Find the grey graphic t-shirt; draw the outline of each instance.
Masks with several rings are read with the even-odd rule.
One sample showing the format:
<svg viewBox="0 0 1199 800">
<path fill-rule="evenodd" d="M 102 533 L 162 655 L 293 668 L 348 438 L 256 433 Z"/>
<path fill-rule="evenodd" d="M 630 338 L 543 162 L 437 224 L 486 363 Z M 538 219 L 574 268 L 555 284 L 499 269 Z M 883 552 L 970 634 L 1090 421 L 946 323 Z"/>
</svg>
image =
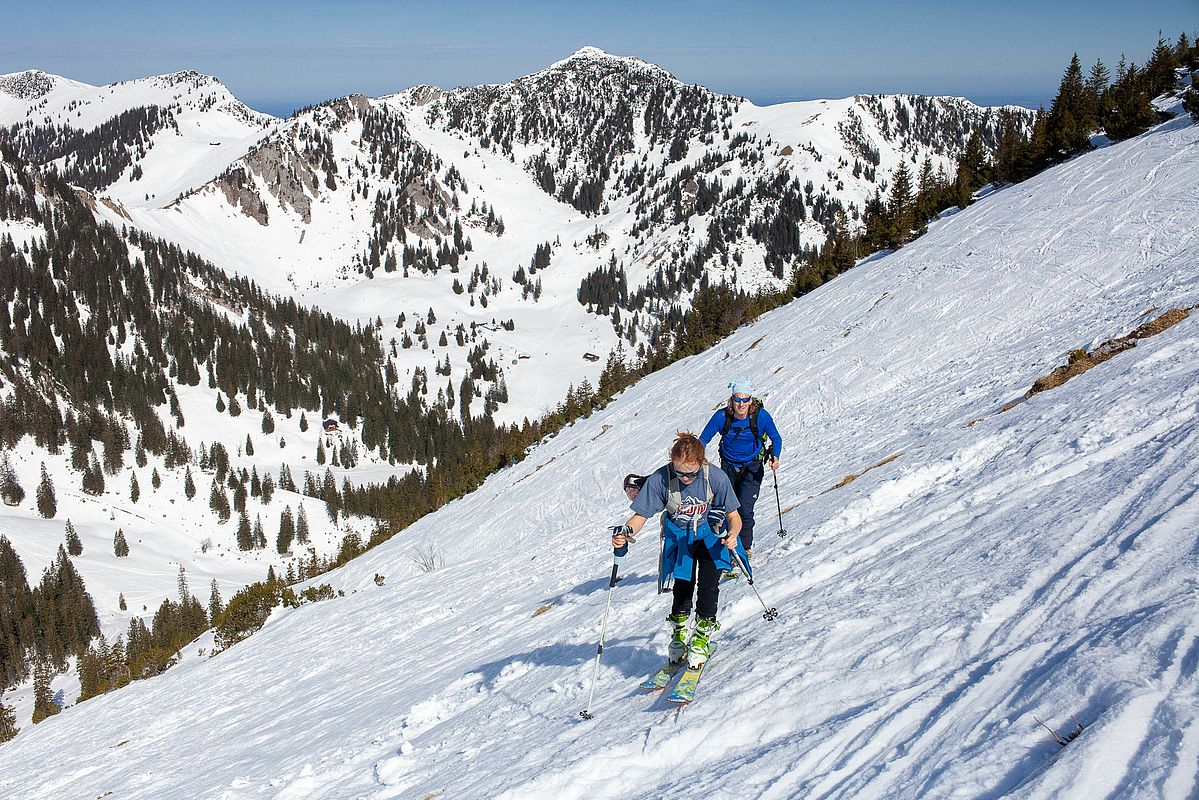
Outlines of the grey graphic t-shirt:
<svg viewBox="0 0 1199 800">
<path fill-rule="evenodd" d="M 690 527 L 695 521 L 703 521 L 709 514 L 707 497 L 708 492 L 703 471 L 689 484 L 682 480 L 678 481 L 681 497 L 680 507 L 671 517 L 672 522 L 680 527 Z M 640 492 L 631 505 L 631 510 L 636 514 L 649 518 L 662 511 L 667 504 L 672 467 L 668 463 L 648 476 Z M 728 513 L 738 508 L 739 503 L 726 474 L 719 467 L 709 466 L 707 472 L 712 492 L 712 507 Z"/>
</svg>

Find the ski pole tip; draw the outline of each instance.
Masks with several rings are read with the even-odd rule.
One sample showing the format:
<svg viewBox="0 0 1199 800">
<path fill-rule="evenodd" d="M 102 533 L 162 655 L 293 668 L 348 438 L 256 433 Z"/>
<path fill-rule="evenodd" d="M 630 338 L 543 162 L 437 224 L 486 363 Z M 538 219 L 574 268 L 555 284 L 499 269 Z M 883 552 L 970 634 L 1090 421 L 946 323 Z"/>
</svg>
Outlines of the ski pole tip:
<svg viewBox="0 0 1199 800">
<path fill-rule="evenodd" d="M 584 710 L 579 712 L 580 717 L 584 720 L 589 720 L 593 719 L 593 714 L 588 710 Z"/>
</svg>

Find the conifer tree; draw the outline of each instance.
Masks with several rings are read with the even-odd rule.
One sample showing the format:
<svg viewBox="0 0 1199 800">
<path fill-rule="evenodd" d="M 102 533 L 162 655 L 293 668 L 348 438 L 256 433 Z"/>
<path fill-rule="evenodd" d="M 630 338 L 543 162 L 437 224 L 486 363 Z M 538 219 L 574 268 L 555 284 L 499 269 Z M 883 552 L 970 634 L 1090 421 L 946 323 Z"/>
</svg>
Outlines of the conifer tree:
<svg viewBox="0 0 1199 800">
<path fill-rule="evenodd" d="M 1199 122 L 1199 73 L 1193 73 L 1191 80 L 1191 88 L 1186 91 L 1182 98 L 1182 103 L 1183 107 L 1191 116 L 1194 121 Z"/>
<path fill-rule="evenodd" d="M 1048 127 L 1049 143 L 1057 158 L 1064 158 L 1087 149 L 1089 145 L 1089 134 L 1097 122 L 1090 114 L 1090 94 L 1084 84 L 1081 63 L 1075 52 L 1061 80 L 1058 93 L 1054 100 L 1050 110 L 1047 123 Z"/>
<path fill-rule="evenodd" d="M 122 612 L 127 610 L 127 604 L 123 593 L 119 593 L 119 608 Z"/>
<path fill-rule="evenodd" d="M 219 483 L 215 477 L 211 487 L 209 504 L 211 509 L 217 513 L 219 522 L 223 524 L 230 518 L 232 511 L 227 493 L 223 484 Z"/>
<path fill-rule="evenodd" d="M 319 465 L 324 465 L 326 462 L 326 453 L 323 442 L 323 438 L 318 438 L 318 441 L 316 455 L 316 460 Z"/>
<path fill-rule="evenodd" d="M 267 542 L 260 516 L 256 515 L 252 533 L 253 542 L 255 548 L 266 548 Z"/>
<path fill-rule="evenodd" d="M 212 578 L 212 588 L 209 594 L 209 625 L 216 626 L 218 619 L 221 619 L 221 613 L 224 609 L 224 604 L 221 600 L 221 588 L 218 587 L 216 578 Z"/>
<path fill-rule="evenodd" d="M 247 434 L 244 448 L 244 452 L 246 456 L 254 456 L 254 449 L 253 444 L 251 438 L 249 434 Z"/>
<path fill-rule="evenodd" d="M 308 519 L 307 519 L 305 507 L 301 504 L 299 508 L 298 518 L 296 528 L 296 538 L 302 544 L 306 544 L 309 542 L 310 534 Z"/>
<path fill-rule="evenodd" d="M 177 591 L 180 607 L 185 606 L 191 598 L 191 594 L 188 586 L 185 567 L 180 563 L 177 575 Z"/>
<path fill-rule="evenodd" d="M 1110 138 L 1117 141 L 1127 139 L 1145 132 L 1153 123 L 1155 115 L 1146 81 L 1135 63 L 1126 66 L 1122 58 L 1117 70 L 1117 78 L 1109 91 L 1109 107 L 1107 118 L 1106 132 Z"/>
<path fill-rule="evenodd" d="M 1171 91 L 1175 84 L 1175 70 L 1178 65 L 1174 50 L 1159 33 L 1159 39 L 1145 67 L 1145 77 L 1147 84 L 1147 91 L 1152 98 Z"/>
<path fill-rule="evenodd" d="M 275 490 L 275 483 L 271 474 L 267 473 L 262 480 L 261 493 L 262 503 L 267 506 L 272 502 L 273 494 Z"/>
<path fill-rule="evenodd" d="M 15 737 L 19 729 L 16 724 L 16 716 L 14 707 L 4 703 L 3 696 L 3 686 L 0 686 L 0 744 L 8 741 Z"/>
<path fill-rule="evenodd" d="M 273 434 L 275 430 L 275 423 L 274 418 L 270 411 L 264 411 L 261 426 L 261 430 L 263 434 Z"/>
<path fill-rule="evenodd" d="M 186 470 L 185 474 L 184 489 L 186 498 L 189 500 L 193 499 L 196 493 L 196 489 L 189 466 Z"/>
<path fill-rule="evenodd" d="M 78 657 L 77 666 L 77 673 L 80 684 L 80 692 L 75 702 L 80 703 L 106 692 L 109 688 L 105 679 L 105 661 L 108 654 L 108 648 L 102 633 L 94 650 L 90 646 Z"/>
<path fill-rule="evenodd" d="M 82 488 L 84 492 L 95 497 L 101 494 L 105 491 L 105 481 L 102 468 L 94 454 L 90 458 L 89 463 L 82 476 Z"/>
<path fill-rule="evenodd" d="M 296 492 L 297 490 L 294 478 L 288 464 L 283 464 L 280 469 L 280 475 L 278 483 L 278 489 L 285 491 Z"/>
<path fill-rule="evenodd" d="M 1091 69 L 1086 85 L 1086 90 L 1088 97 L 1088 103 L 1097 127 L 1106 128 L 1104 105 L 1104 99 L 1109 86 L 1110 73 L 1101 60 L 1097 60 Z"/>
<path fill-rule="evenodd" d="M 284 554 L 288 552 L 295 537 L 295 523 L 291 508 L 288 505 L 281 514 L 280 521 L 280 526 L 277 538 L 277 553 Z"/>
<path fill-rule="evenodd" d="M 57 507 L 54 487 L 43 461 L 41 465 L 41 477 L 36 494 L 37 507 L 40 515 L 45 519 L 53 518 L 56 514 Z"/>
<path fill-rule="evenodd" d="M 301 432 L 306 432 L 308 429 L 308 422 L 305 415 L 302 411 L 299 423 L 299 428 Z"/>
<path fill-rule="evenodd" d="M 906 161 L 902 161 L 894 173 L 891 190 L 891 196 L 888 208 L 889 221 L 888 228 L 888 245 L 895 250 L 909 241 L 915 226 L 914 197 L 911 174 Z"/>
<path fill-rule="evenodd" d="M 138 482 L 136 473 L 133 473 L 131 478 L 130 489 L 130 498 L 132 503 L 136 504 L 140 497 L 140 487 Z"/>
<path fill-rule="evenodd" d="M 114 537 L 114 552 L 117 557 L 122 558 L 129 556 L 129 546 L 122 529 L 118 529 Z"/>
<path fill-rule="evenodd" d="M 67 552 L 73 556 L 78 556 L 82 554 L 82 543 L 69 518 L 66 523 L 66 540 Z"/>
<path fill-rule="evenodd" d="M 152 471 L 151 480 L 152 486 L 156 491 L 161 485 L 161 478 L 158 472 L 156 466 Z"/>
<path fill-rule="evenodd" d="M 6 451 L 0 458 L 0 499 L 9 506 L 17 506 L 25 499 L 25 492 L 20 483 Z"/>
<path fill-rule="evenodd" d="M 34 681 L 33 685 L 34 705 L 32 716 L 32 723 L 37 724 L 48 717 L 58 713 L 62 710 L 54 700 L 51 685 L 53 673 L 50 663 L 47 659 L 38 659 L 34 669 Z"/>
<path fill-rule="evenodd" d="M 248 517 L 244 511 L 240 514 L 236 538 L 239 549 L 243 551 L 248 551 L 254 548 L 254 540 Z"/>
<path fill-rule="evenodd" d="M 978 132 L 974 130 L 958 162 L 957 173 L 953 188 L 954 202 L 961 208 L 966 208 L 972 201 L 973 192 L 986 184 L 987 161 L 984 148 Z"/>
</svg>

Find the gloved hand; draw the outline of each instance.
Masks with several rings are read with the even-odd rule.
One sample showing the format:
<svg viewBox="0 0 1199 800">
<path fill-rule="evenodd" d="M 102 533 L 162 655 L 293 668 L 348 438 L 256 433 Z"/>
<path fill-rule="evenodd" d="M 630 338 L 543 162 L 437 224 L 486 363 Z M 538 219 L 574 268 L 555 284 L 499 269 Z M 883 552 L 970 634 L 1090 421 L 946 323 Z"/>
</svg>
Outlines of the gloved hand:
<svg viewBox="0 0 1199 800">
<path fill-rule="evenodd" d="M 612 539 L 612 544 L 614 548 L 619 548 L 623 546 L 627 543 L 631 544 L 635 542 L 635 537 L 633 529 L 626 523 L 621 525 L 611 526 L 609 529 Z"/>
</svg>

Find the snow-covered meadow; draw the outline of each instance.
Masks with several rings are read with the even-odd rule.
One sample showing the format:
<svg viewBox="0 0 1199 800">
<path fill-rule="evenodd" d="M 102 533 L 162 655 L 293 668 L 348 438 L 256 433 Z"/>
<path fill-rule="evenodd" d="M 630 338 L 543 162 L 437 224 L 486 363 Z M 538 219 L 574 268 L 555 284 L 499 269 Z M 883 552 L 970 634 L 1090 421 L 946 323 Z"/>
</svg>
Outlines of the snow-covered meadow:
<svg viewBox="0 0 1199 800">
<path fill-rule="evenodd" d="M 1194 223 L 1199 183 L 1199 128 L 1180 118 L 1131 141 L 1089 154 L 943 220 L 901 252 L 874 259 L 738 332 L 715 348 L 643 380 L 606 409 L 563 431 L 520 463 L 337 572 L 321 576 L 347 596 L 275 614 L 261 632 L 209 662 L 200 660 L 65 711 L 0 748 L 0 794 L 13 797 L 236 798 L 611 798 L 680 796 L 790 798 L 1195 797 L 1199 789 L 1199 461 L 1199 329 L 1193 316 L 1062 386 L 1002 411 L 1073 350 L 1123 335 L 1165 310 L 1199 304 L 1199 242 Z M 592 720 L 581 721 L 611 563 L 604 528 L 626 514 L 619 479 L 661 464 L 675 430 L 700 428 L 732 376 L 754 379 L 787 440 L 779 481 L 787 537 L 779 538 L 769 482 L 758 504 L 757 586 L 782 615 L 771 623 L 741 582 L 723 585 L 720 643 L 695 703 L 680 711 L 634 688 L 662 660 L 667 600 L 653 594 L 653 543 L 635 545 L 614 596 Z M 445 565 L 429 573 L 417 568 L 418 549 L 439 554 Z M 1062 749 L 1034 717 L 1068 736 L 1079 723 L 1083 731 Z"/>
</svg>

